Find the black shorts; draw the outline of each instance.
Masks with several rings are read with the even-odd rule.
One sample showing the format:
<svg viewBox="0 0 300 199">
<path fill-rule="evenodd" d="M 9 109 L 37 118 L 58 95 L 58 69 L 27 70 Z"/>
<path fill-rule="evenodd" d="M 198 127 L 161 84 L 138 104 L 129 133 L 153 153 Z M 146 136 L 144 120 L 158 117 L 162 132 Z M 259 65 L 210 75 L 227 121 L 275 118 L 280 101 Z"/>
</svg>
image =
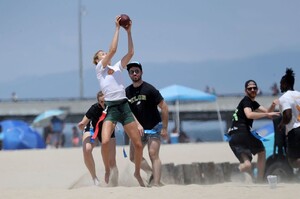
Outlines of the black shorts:
<svg viewBox="0 0 300 199">
<path fill-rule="evenodd" d="M 230 134 L 231 138 L 229 142 L 231 149 L 239 161 L 242 163 L 244 162 L 242 155 L 243 154 L 247 155 L 250 161 L 252 161 L 253 156 L 251 155 L 255 155 L 260 152 L 265 151 L 264 145 L 263 145 L 262 141 L 254 137 L 250 131 L 246 128 L 238 128 L 238 129 L 231 131 Z"/>
<path fill-rule="evenodd" d="M 292 130 L 288 132 L 287 139 L 287 157 L 295 159 L 300 158 L 300 127 L 293 129 Z"/>
</svg>

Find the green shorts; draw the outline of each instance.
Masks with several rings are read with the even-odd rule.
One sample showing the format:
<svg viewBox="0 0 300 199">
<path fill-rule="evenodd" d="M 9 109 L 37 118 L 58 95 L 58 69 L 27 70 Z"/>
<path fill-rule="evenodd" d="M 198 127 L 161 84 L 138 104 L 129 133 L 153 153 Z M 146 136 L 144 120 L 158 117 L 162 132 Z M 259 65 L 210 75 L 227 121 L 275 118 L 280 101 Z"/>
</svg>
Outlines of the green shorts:
<svg viewBox="0 0 300 199">
<path fill-rule="evenodd" d="M 131 110 L 128 103 L 127 99 L 122 99 L 124 100 L 112 101 L 105 101 L 105 105 L 108 106 L 108 109 L 106 117 L 104 120 L 105 121 L 110 121 L 114 123 L 115 124 L 118 122 L 120 122 L 123 126 L 134 121 L 135 121 Z"/>
</svg>

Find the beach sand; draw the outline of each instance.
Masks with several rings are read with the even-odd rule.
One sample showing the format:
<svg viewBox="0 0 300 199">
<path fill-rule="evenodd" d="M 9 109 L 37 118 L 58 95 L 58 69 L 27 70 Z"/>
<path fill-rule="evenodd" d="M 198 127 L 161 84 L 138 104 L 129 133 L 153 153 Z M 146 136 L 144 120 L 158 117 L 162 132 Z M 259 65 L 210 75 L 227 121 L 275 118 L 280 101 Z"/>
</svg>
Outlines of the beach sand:
<svg viewBox="0 0 300 199">
<path fill-rule="evenodd" d="M 52 149 L 38 150 L 0 151 L 0 199 L 40 198 L 47 199 L 68 199 L 87 198 L 91 199 L 96 198 L 141 198 L 145 199 L 156 198 L 195 198 L 250 199 L 268 198 L 277 199 L 285 198 L 290 199 L 299 198 L 300 188 L 300 183 L 279 183 L 276 189 L 271 189 L 267 183 L 263 184 L 257 184 L 247 181 L 236 179 L 232 182 L 228 182 L 209 185 L 181 185 L 167 184 L 161 187 L 155 187 L 147 188 L 139 187 L 136 181 L 133 177 L 134 166 L 128 158 L 123 157 L 122 147 L 117 146 L 117 163 L 119 170 L 119 186 L 115 187 L 107 187 L 103 181 L 103 165 L 100 152 L 100 146 L 94 149 L 94 153 L 98 177 L 101 179 L 101 187 L 93 186 L 91 178 L 84 164 L 81 148 Z M 212 162 L 219 163 L 226 162 L 237 163 L 236 159 L 230 150 L 228 143 L 199 143 L 195 144 L 162 145 L 160 156 L 163 164 L 169 163 L 182 164 L 189 164 L 195 162 Z M 145 147 L 144 155 L 148 160 L 147 150 Z M 142 173 L 144 179 L 146 179 L 146 174 Z M 124 147 L 128 154 L 128 147 Z"/>
</svg>

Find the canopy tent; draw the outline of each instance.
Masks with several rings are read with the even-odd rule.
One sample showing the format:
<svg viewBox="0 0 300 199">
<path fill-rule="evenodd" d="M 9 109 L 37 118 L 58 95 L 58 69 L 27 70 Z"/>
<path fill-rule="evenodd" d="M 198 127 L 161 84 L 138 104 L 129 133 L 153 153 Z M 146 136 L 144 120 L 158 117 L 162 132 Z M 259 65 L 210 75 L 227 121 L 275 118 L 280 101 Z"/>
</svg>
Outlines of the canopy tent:
<svg viewBox="0 0 300 199">
<path fill-rule="evenodd" d="M 40 149 L 45 148 L 45 143 L 40 134 L 30 127 L 26 122 L 19 120 L 5 120 L 0 122 L 1 127 L 2 125 L 3 141 L 3 149 L 6 150 L 27 149 L 35 149 L 39 148 Z"/>
<path fill-rule="evenodd" d="M 216 109 L 220 126 L 221 133 L 223 138 L 223 131 L 221 122 L 222 122 L 221 116 L 220 114 L 219 107 L 216 101 L 217 97 L 214 95 L 209 94 L 195 89 L 179 85 L 173 85 L 160 89 L 160 92 L 164 98 L 165 102 L 171 102 L 175 103 L 176 116 L 175 125 L 176 123 L 176 128 L 178 132 L 181 130 L 180 127 L 180 109 L 179 111 L 180 102 L 198 101 L 209 102 L 216 102 Z"/>
</svg>

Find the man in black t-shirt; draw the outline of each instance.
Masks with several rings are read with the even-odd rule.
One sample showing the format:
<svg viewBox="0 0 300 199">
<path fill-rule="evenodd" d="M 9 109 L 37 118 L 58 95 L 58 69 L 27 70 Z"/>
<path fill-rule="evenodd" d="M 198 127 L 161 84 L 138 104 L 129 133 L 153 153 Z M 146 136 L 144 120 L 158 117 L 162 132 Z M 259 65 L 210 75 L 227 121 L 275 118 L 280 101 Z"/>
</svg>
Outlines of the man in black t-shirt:
<svg viewBox="0 0 300 199">
<path fill-rule="evenodd" d="M 85 164 L 89 171 L 92 177 L 93 181 L 96 186 L 100 185 L 98 178 L 96 174 L 95 165 L 92 152 L 97 143 L 102 141 L 101 136 L 102 127 L 103 121 L 98 124 L 99 132 L 95 141 L 91 139 L 93 133 L 96 128 L 97 123 L 102 114 L 104 107 L 104 96 L 101 91 L 97 93 L 97 103 L 93 104 L 86 113 L 82 120 L 78 124 L 78 128 L 83 131 L 82 139 L 82 143 L 84 160 Z M 116 164 L 116 145 L 115 132 L 113 132 L 111 138 L 109 142 L 109 148 L 110 152 L 109 156 L 110 162 L 110 170 L 112 171 L 111 178 L 110 182 L 112 186 L 118 186 L 118 170 Z"/>
<path fill-rule="evenodd" d="M 166 103 L 158 90 L 150 84 L 142 80 L 142 65 L 138 62 L 132 62 L 127 65 L 127 69 L 130 77 L 132 81 L 132 84 L 126 88 L 126 96 L 129 100 L 129 103 L 131 110 L 136 118 L 138 123 L 139 129 L 144 129 L 144 134 L 142 137 L 143 148 L 148 143 L 148 150 L 150 159 L 152 164 L 152 169 L 144 157 L 142 161 L 141 168 L 148 174 L 149 178 L 148 183 L 154 186 L 160 186 L 161 184 L 160 180 L 161 176 L 161 162 L 159 156 L 159 151 L 161 142 L 160 138 L 167 139 L 168 135 L 167 126 L 168 128 L 168 107 Z M 134 148 L 130 143 L 130 158 L 134 163 Z M 158 110 L 158 106 L 161 110 L 161 117 Z M 151 182 L 153 179 L 153 183 Z"/>
<path fill-rule="evenodd" d="M 262 106 L 257 102 L 255 100 L 257 93 L 258 88 L 256 82 L 253 80 L 248 80 L 245 84 L 245 96 L 240 102 L 238 106 L 233 115 L 232 125 L 228 132 L 230 136 L 229 144 L 233 152 L 240 162 L 239 169 L 243 172 L 247 172 L 252 174 L 252 166 L 251 168 L 252 155 L 258 155 L 257 164 L 258 173 L 257 180 L 258 182 L 262 182 L 264 175 L 265 164 L 266 158 L 265 149 L 262 141 L 255 137 L 251 132 L 253 120 L 262 118 L 267 117 L 271 119 L 274 116 L 279 116 L 279 112 L 273 112 L 276 106 L 277 100 L 274 100 L 272 104 L 268 110 Z"/>
</svg>

